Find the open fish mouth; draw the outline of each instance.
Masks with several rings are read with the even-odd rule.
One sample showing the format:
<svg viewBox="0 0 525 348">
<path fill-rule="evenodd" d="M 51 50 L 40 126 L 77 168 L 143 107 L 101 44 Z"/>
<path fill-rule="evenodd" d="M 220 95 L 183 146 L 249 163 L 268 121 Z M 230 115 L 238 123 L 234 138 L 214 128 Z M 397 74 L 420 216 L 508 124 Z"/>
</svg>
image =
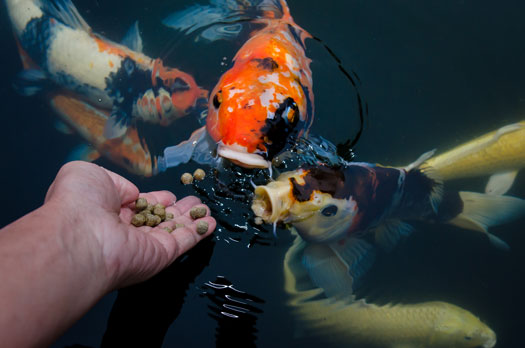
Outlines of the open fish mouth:
<svg viewBox="0 0 525 348">
<path fill-rule="evenodd" d="M 255 195 L 252 204 L 252 210 L 256 216 L 260 217 L 267 223 L 271 223 L 283 221 L 286 217 L 292 204 L 290 196 L 290 185 L 285 182 L 275 181 L 263 186 L 256 186 L 254 193 Z"/>
<path fill-rule="evenodd" d="M 245 148 L 237 145 L 230 146 L 219 143 L 218 145 L 217 152 L 218 155 L 229 160 L 235 164 L 247 168 L 269 168 L 272 163 L 265 159 L 260 155 L 252 153 L 248 153 Z"/>
</svg>

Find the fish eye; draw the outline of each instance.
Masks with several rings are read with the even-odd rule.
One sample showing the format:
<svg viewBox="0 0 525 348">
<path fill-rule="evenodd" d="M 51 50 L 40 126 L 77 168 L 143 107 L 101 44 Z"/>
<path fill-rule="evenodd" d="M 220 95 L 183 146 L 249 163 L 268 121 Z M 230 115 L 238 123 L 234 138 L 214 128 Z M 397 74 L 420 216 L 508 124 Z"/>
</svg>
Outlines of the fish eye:
<svg viewBox="0 0 525 348">
<path fill-rule="evenodd" d="M 329 205 L 321 210 L 321 214 L 325 216 L 329 217 L 333 216 L 337 214 L 338 208 L 336 205 Z"/>
<path fill-rule="evenodd" d="M 216 95 L 213 98 L 213 104 L 216 109 L 218 109 L 220 106 L 222 102 L 222 95 L 221 91 L 218 91 Z"/>
</svg>

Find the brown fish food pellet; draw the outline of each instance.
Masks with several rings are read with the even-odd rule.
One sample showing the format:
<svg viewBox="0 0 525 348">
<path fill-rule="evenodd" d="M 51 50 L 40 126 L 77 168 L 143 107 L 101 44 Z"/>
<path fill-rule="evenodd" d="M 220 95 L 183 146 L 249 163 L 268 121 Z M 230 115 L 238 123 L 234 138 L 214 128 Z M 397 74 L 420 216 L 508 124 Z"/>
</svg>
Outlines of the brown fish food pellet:
<svg viewBox="0 0 525 348">
<path fill-rule="evenodd" d="M 183 228 L 186 226 L 184 224 L 180 223 L 176 223 L 175 226 L 176 230 L 178 228 Z"/>
<path fill-rule="evenodd" d="M 163 221 L 166 217 L 166 212 L 164 207 L 155 206 L 154 211 L 153 209 L 153 214 L 159 216 Z"/>
<path fill-rule="evenodd" d="M 174 229 L 168 226 L 163 228 L 163 229 L 167 231 L 169 233 L 173 232 Z"/>
<path fill-rule="evenodd" d="M 185 185 L 191 184 L 193 181 L 193 176 L 189 173 L 184 173 L 181 177 L 181 182 Z"/>
<path fill-rule="evenodd" d="M 135 203 L 136 212 L 137 211 L 141 211 L 147 208 L 148 207 L 148 203 L 146 199 L 144 198 L 138 198 Z"/>
<path fill-rule="evenodd" d="M 147 206 L 144 210 L 151 212 L 150 213 L 153 211 L 154 207 L 154 205 L 150 203 L 149 202 Z"/>
<path fill-rule="evenodd" d="M 146 217 L 144 215 L 140 214 L 137 214 L 132 217 L 131 224 L 132 224 L 137 227 L 143 226 L 146 221 Z"/>
<path fill-rule="evenodd" d="M 207 233 L 209 227 L 208 222 L 204 221 L 199 221 L 197 224 L 196 228 L 197 232 L 199 235 L 203 235 L 203 234 Z"/>
<path fill-rule="evenodd" d="M 152 214 L 147 214 L 146 217 L 146 225 L 152 227 L 156 226 L 158 223 L 157 224 L 157 219 L 161 219 L 156 216 Z"/>
<path fill-rule="evenodd" d="M 162 221 L 161 217 L 157 215 L 153 215 L 155 219 L 155 226 L 159 225 Z"/>
<path fill-rule="evenodd" d="M 202 169 L 199 168 L 194 171 L 193 176 L 194 179 L 200 181 L 204 179 L 206 175 L 205 171 Z"/>
<path fill-rule="evenodd" d="M 166 218 L 164 219 L 168 220 L 172 220 L 174 218 L 174 214 L 172 213 L 166 212 Z"/>
<path fill-rule="evenodd" d="M 190 215 L 194 220 L 206 216 L 207 211 L 205 207 L 193 207 L 190 211 Z"/>
</svg>

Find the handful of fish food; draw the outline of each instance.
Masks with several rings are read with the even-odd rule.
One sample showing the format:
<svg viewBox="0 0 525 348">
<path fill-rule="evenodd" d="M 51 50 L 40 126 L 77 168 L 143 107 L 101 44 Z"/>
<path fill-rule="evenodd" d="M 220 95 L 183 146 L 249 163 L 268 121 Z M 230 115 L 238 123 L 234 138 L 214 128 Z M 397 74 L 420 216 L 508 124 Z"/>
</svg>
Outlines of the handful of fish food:
<svg viewBox="0 0 525 348">
<path fill-rule="evenodd" d="M 136 214 L 132 217 L 131 224 L 137 227 L 144 226 L 155 227 L 165 221 L 173 220 L 174 216 L 172 213 L 166 212 L 166 208 L 161 204 L 154 205 L 150 203 L 144 198 L 139 198 L 135 203 L 135 210 Z M 190 210 L 189 214 L 192 219 L 196 220 L 206 216 L 207 212 L 205 207 L 200 206 L 198 207 L 194 207 Z M 196 230 L 199 235 L 207 233 L 209 226 L 208 222 L 204 221 L 197 221 Z M 175 229 L 185 227 L 185 225 L 180 223 L 175 224 Z M 165 227 L 164 229 L 171 233 L 174 230 L 170 227 Z"/>
<path fill-rule="evenodd" d="M 139 198 L 135 203 L 135 209 L 136 213 L 132 218 L 131 222 L 134 226 L 139 227 L 144 225 L 154 227 L 160 224 L 161 222 L 174 219 L 174 214 L 166 212 L 165 208 L 162 204 L 158 204 L 154 205 L 149 203 L 145 198 Z"/>
</svg>

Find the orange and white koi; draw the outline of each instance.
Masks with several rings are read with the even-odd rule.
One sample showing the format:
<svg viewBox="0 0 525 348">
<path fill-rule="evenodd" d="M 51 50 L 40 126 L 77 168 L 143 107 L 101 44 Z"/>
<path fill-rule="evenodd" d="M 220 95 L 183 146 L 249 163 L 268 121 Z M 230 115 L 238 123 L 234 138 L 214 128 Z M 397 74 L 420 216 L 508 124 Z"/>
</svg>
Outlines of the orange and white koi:
<svg viewBox="0 0 525 348">
<path fill-rule="evenodd" d="M 76 94 L 80 100 L 84 101 L 99 109 L 110 110 L 110 115 L 105 126 L 104 135 L 109 138 L 122 136 L 131 122 L 136 119 L 163 125 L 167 125 L 177 118 L 186 115 L 200 98 L 207 98 L 207 91 L 199 88 L 191 75 L 177 69 L 165 67 L 160 59 L 153 59 L 141 53 L 142 45 L 137 23 L 134 24 L 120 45 L 94 33 L 78 12 L 71 0 L 5 0 L 6 4 L 23 61 L 25 69 L 20 75 L 17 85 L 19 91 L 26 95 L 32 95 L 44 90 L 63 90 Z"/>
<path fill-rule="evenodd" d="M 50 103 L 55 112 L 60 116 L 61 120 L 83 137 L 90 145 L 88 155 L 84 154 L 83 159 L 94 161 L 101 155 L 134 174 L 148 177 L 155 174 L 156 164 L 156 160 L 150 153 L 146 144 L 141 141 L 139 136 L 135 127 L 130 127 L 123 136 L 113 139 L 109 139 L 104 136 L 104 127 L 111 114 L 107 111 L 98 109 L 78 99 L 72 94 L 55 93 L 50 96 Z"/>
<path fill-rule="evenodd" d="M 210 95 L 206 125 L 207 132 L 218 145 L 217 151 L 218 155 L 244 167 L 269 168 L 273 157 L 281 152 L 297 138 L 306 134 L 313 120 L 314 108 L 314 98 L 312 88 L 312 73 L 309 66 L 311 60 L 305 55 L 305 40 L 311 36 L 295 23 L 284 0 L 242 1 L 222 1 L 216 0 L 212 2 L 216 7 L 196 5 L 177 15 L 172 15 L 163 22 L 170 27 L 192 31 L 205 25 L 224 22 L 237 23 L 242 20 L 264 25 L 262 29 L 256 31 L 251 37 L 239 50 L 233 60 L 233 66 L 223 74 Z M 215 25 L 205 30 L 201 36 L 209 40 L 232 36 L 232 30 L 221 30 Z"/>
</svg>

